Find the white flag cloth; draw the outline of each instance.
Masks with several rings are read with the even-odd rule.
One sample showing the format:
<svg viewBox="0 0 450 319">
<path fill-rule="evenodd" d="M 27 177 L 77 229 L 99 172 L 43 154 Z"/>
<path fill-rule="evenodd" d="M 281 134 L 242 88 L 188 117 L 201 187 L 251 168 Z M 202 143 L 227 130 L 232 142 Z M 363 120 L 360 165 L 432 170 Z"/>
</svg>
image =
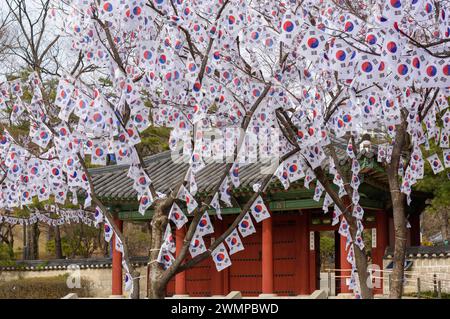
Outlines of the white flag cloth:
<svg viewBox="0 0 450 319">
<path fill-rule="evenodd" d="M 206 251 L 206 247 L 202 236 L 196 232 L 193 237 L 189 246 L 189 251 L 191 255 L 192 258 L 196 257 L 198 255 Z"/>
<path fill-rule="evenodd" d="M 237 230 L 235 228 L 233 231 L 225 240 L 229 248 L 229 251 L 230 255 L 234 255 L 233 254 L 242 250 L 244 250 L 244 247 L 241 240 Z"/>
<path fill-rule="evenodd" d="M 262 196 L 258 196 L 254 203 L 252 205 L 250 209 L 253 216 L 258 223 L 265 219 L 270 218 L 270 214 L 261 197 Z"/>
<path fill-rule="evenodd" d="M 244 238 L 256 232 L 256 230 L 254 226 L 249 213 L 246 213 L 243 218 L 240 222 L 238 227 L 239 231 Z"/>
<path fill-rule="evenodd" d="M 219 190 L 220 192 L 220 198 L 228 207 L 232 207 L 231 198 L 230 188 L 228 184 L 228 175 L 223 181 L 221 185 Z"/>
<path fill-rule="evenodd" d="M 166 269 L 172 265 L 172 264 L 175 259 L 171 252 L 163 245 L 160 250 L 157 259 L 158 263 L 162 264 L 164 269 Z"/>
<path fill-rule="evenodd" d="M 113 235 L 113 229 L 108 220 L 106 218 L 105 220 L 104 227 L 104 231 L 105 241 L 110 242 L 111 239 Z"/>
<path fill-rule="evenodd" d="M 209 234 L 214 233 L 214 229 L 208 214 L 208 212 L 205 212 L 202 216 L 197 226 L 196 233 L 200 234 L 202 236 Z"/>
<path fill-rule="evenodd" d="M 176 249 L 175 243 L 169 223 L 168 222 L 163 238 L 163 243 L 161 247 L 161 249 L 165 249 L 171 252 L 171 253 L 175 253 Z"/>
<path fill-rule="evenodd" d="M 115 236 L 115 249 L 120 252 L 123 253 L 124 253 L 123 244 L 119 237 L 118 237 L 116 233 Z"/>
<path fill-rule="evenodd" d="M 214 208 L 216 211 L 217 218 L 220 220 L 222 220 L 221 211 L 221 209 L 219 201 L 219 195 L 220 194 L 216 193 L 210 203 L 210 206 Z"/>
<path fill-rule="evenodd" d="M 294 155 L 293 155 L 286 160 L 286 166 L 288 171 L 289 181 L 292 183 L 304 177 L 305 175 L 303 171 L 302 160 L 301 162 L 300 154 L 298 153 Z"/>
<path fill-rule="evenodd" d="M 188 221 L 187 217 L 185 215 L 179 206 L 175 203 L 173 203 L 169 215 L 169 219 L 176 225 L 177 229 L 179 229 L 185 225 Z"/>
<path fill-rule="evenodd" d="M 444 164 L 446 168 L 450 168 L 450 149 L 445 149 L 443 152 L 444 160 Z"/>
<path fill-rule="evenodd" d="M 96 228 L 98 224 L 102 222 L 103 222 L 103 214 L 100 208 L 98 207 L 96 207 L 94 215 L 95 221 L 95 226 Z"/>
<path fill-rule="evenodd" d="M 214 262 L 215 262 L 216 268 L 219 272 L 228 267 L 232 264 L 224 244 L 222 243 L 221 243 L 213 250 L 211 254 Z"/>
<path fill-rule="evenodd" d="M 197 208 L 198 204 L 194 198 L 184 186 L 182 184 L 177 195 L 177 199 L 178 198 L 181 200 L 185 201 L 187 206 L 188 212 L 190 214 Z"/>
<path fill-rule="evenodd" d="M 430 155 L 427 159 L 430 164 L 434 174 L 437 174 L 441 172 L 445 169 L 440 160 L 437 154 Z"/>
<path fill-rule="evenodd" d="M 186 174 L 185 181 L 189 183 L 189 187 L 190 193 L 194 196 L 195 196 L 198 190 L 198 187 L 195 178 L 194 174 L 190 168 Z"/>
<path fill-rule="evenodd" d="M 239 165 L 238 163 L 234 163 L 230 171 L 230 175 L 231 181 L 235 188 L 239 187 L 240 183 L 239 174 Z"/>
<path fill-rule="evenodd" d="M 129 275 L 128 271 L 125 275 L 124 282 L 124 287 L 125 291 L 131 291 L 133 287 L 132 278 L 130 273 Z"/>
</svg>

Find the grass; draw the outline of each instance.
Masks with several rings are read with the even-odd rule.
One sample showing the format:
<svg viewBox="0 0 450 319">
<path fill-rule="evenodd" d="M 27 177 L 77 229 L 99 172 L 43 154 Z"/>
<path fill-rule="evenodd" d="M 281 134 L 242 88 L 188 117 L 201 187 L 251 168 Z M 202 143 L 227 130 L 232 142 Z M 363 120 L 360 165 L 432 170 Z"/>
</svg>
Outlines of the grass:
<svg viewBox="0 0 450 319">
<path fill-rule="evenodd" d="M 438 298 L 438 293 L 433 291 L 424 291 L 420 293 L 420 298 L 427 299 L 434 299 Z M 450 293 L 446 293 L 442 292 L 441 294 L 441 298 L 444 299 L 450 299 Z M 408 293 L 410 294 L 405 294 L 405 296 L 418 297 L 418 294 L 416 293 Z"/>
<path fill-rule="evenodd" d="M 66 280 L 67 282 L 68 275 L 59 275 L 61 276 L 47 277 L 41 277 L 21 279 L 4 282 L 0 282 L 0 299 L 59 299 L 70 293 L 75 293 L 81 297 L 91 297 L 90 289 L 91 283 L 81 277 L 81 288 L 70 289 L 67 285 Z"/>
</svg>

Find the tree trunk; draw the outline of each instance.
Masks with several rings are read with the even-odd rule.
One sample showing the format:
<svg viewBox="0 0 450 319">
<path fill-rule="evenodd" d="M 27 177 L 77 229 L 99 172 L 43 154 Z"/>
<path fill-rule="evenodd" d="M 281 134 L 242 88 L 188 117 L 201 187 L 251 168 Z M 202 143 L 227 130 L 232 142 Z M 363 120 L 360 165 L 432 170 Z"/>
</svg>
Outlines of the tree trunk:
<svg viewBox="0 0 450 319">
<path fill-rule="evenodd" d="M 157 261 L 158 254 L 162 244 L 164 232 L 166 226 L 168 221 L 167 216 L 164 212 L 163 204 L 159 203 L 155 205 L 155 211 L 154 215 L 152 219 L 151 228 L 151 233 L 150 258 L 149 269 L 148 286 L 147 284 L 148 292 L 148 297 L 151 299 L 163 299 L 165 296 L 165 285 L 161 283 L 160 279 L 164 271 L 162 267 Z"/>
<path fill-rule="evenodd" d="M 63 257 L 62 247 L 61 240 L 60 230 L 59 226 L 55 226 L 54 230 L 54 234 L 55 238 L 54 237 L 55 243 L 55 257 L 58 259 L 62 259 Z"/>
<path fill-rule="evenodd" d="M 133 277 L 132 282 L 133 280 L 133 289 L 130 297 L 132 298 L 130 299 L 139 299 L 140 297 L 140 277 L 139 279 L 140 274 L 138 271 L 134 271 L 131 275 Z"/>
<path fill-rule="evenodd" d="M 28 244 L 27 233 L 28 233 L 27 229 L 27 225 L 25 224 L 23 224 L 23 256 L 23 260 L 28 260 L 29 256 L 28 249 Z"/>
<path fill-rule="evenodd" d="M 404 114 L 402 114 L 402 123 L 396 127 L 396 134 L 390 161 L 387 165 L 387 173 L 393 210 L 393 216 L 395 237 L 394 246 L 393 268 L 391 278 L 390 293 L 389 298 L 393 299 L 397 299 L 401 298 L 403 291 L 403 287 L 404 267 L 406 251 L 407 231 L 406 227 L 405 204 L 405 195 L 400 190 L 400 186 L 398 170 L 401 159 L 401 155 L 406 143 L 406 128 L 407 122 Z"/>
<path fill-rule="evenodd" d="M 316 168 L 314 171 L 317 178 L 321 183 L 334 202 L 342 212 L 348 211 L 344 215 L 350 227 L 350 233 L 352 238 L 356 238 L 357 226 L 356 218 L 352 216 L 351 209 L 352 202 L 350 196 L 346 195 L 341 199 L 332 187 L 322 168 Z M 373 299 L 373 291 L 368 285 L 368 273 L 367 269 L 368 267 L 367 256 L 365 250 L 361 250 L 358 246 L 353 244 L 356 268 L 358 273 L 359 281 L 361 292 L 361 297 L 364 299 Z M 346 190 L 349 195 L 353 191 L 348 186 Z M 342 171 L 341 167 L 339 171 Z"/>
<path fill-rule="evenodd" d="M 367 256 L 364 248 L 362 251 L 357 245 L 353 243 L 353 247 L 354 251 L 356 268 L 358 273 L 361 297 L 363 299 L 373 299 L 373 291 L 368 284 L 369 275 L 367 270 L 368 266 Z M 345 216 L 350 226 L 350 231 L 352 238 L 356 238 L 357 228 L 357 223 L 355 218 L 349 214 L 346 214 Z"/>
<path fill-rule="evenodd" d="M 39 238 L 40 232 L 39 228 L 38 223 L 34 223 L 28 227 L 27 241 L 28 251 L 29 252 L 28 257 L 29 260 L 35 260 L 39 259 Z"/>
<path fill-rule="evenodd" d="M 448 223 L 448 207 L 444 207 L 441 211 L 441 231 L 443 239 L 444 242 L 448 242 L 449 238 Z"/>
<path fill-rule="evenodd" d="M 395 237 L 393 267 L 391 278 L 391 285 L 389 298 L 396 299 L 401 298 L 403 291 L 403 287 L 404 267 L 406 251 L 407 233 L 405 211 L 404 203 L 405 199 L 405 195 L 399 192 L 399 190 L 390 186 L 391 196 L 393 207 L 393 214 Z M 389 176 L 390 183 L 398 183 L 397 176 Z M 388 175 L 392 174 L 388 170 Z"/>
</svg>

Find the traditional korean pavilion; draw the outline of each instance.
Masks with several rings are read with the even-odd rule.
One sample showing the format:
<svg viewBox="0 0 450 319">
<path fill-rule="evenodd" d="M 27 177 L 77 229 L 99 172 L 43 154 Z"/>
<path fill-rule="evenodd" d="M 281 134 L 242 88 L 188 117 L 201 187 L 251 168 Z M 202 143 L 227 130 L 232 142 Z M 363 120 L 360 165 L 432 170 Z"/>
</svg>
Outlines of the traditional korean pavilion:
<svg viewBox="0 0 450 319">
<path fill-rule="evenodd" d="M 292 184 L 286 191 L 275 177 L 263 195 L 272 217 L 259 223 L 254 222 L 257 232 L 242 239 L 245 249 L 231 256 L 232 266 L 220 272 L 216 271 L 213 260 L 209 258 L 191 269 L 179 274 L 170 283 L 167 290 L 167 295 L 181 295 L 200 296 L 225 295 L 232 291 L 240 291 L 245 296 L 256 296 L 260 294 L 273 294 L 289 296 L 310 294 L 319 288 L 320 274 L 320 250 L 319 233 L 325 231 L 335 231 L 335 269 L 352 269 L 346 259 L 345 240 L 337 233 L 338 225 L 332 226 L 331 212 L 324 214 L 322 210 L 323 198 L 318 202 L 313 200 L 315 183 L 308 189 L 304 188 L 302 180 Z M 382 167 L 377 163 L 375 155 L 369 151 L 361 151 L 359 160 L 361 167 L 360 205 L 365 209 L 364 227 L 372 233 L 371 247 L 367 247 L 373 263 L 381 266 L 386 248 L 394 244 L 394 229 L 387 177 Z M 92 170 L 93 180 L 97 192 L 115 214 L 115 221 L 121 228 L 124 221 L 149 222 L 153 213 L 150 208 L 143 216 L 138 212 L 137 194 L 132 187 L 132 180 L 127 177 L 128 166 L 109 166 Z M 213 209 L 209 212 L 216 232 L 204 238 L 207 246 L 229 226 L 240 211 L 240 207 L 253 192 L 252 185 L 262 179 L 261 164 L 251 164 L 240 169 L 240 187 L 232 191 L 234 207 L 222 209 L 223 220 L 216 219 Z M 145 167 L 157 190 L 166 193 L 178 183 L 186 172 L 187 164 L 173 162 L 170 152 L 164 152 L 144 159 Z M 407 246 L 420 246 L 420 214 L 425 206 L 426 194 L 415 192 L 412 197 L 413 201 L 408 209 L 410 226 Z M 221 169 L 225 164 L 209 163 L 196 177 L 199 190 L 196 197 L 205 198 L 219 181 Z M 120 251 L 113 251 L 112 295 L 122 295 L 122 271 Z M 186 229 L 176 230 L 177 252 L 180 248 Z M 337 292 L 349 292 L 344 281 L 337 279 L 336 286 Z M 375 289 L 375 293 L 381 293 L 381 289 Z M 349 275 L 348 271 L 340 275 Z"/>
</svg>

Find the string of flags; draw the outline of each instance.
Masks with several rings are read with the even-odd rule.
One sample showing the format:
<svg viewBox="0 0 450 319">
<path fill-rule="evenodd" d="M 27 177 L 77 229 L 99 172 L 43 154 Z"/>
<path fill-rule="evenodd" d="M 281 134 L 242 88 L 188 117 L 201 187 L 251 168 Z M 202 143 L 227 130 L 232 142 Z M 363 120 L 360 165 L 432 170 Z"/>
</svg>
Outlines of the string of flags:
<svg viewBox="0 0 450 319">
<path fill-rule="evenodd" d="M 92 213 L 81 210 L 58 210 L 59 217 L 49 217 L 47 212 L 43 213 L 38 211 L 31 212 L 27 218 L 21 217 L 17 217 L 10 215 L 0 214 L 0 223 L 6 223 L 12 225 L 30 225 L 34 224 L 38 222 L 44 223 L 50 226 L 60 226 L 65 224 L 78 223 L 82 223 L 88 226 L 92 227 L 96 227 L 95 222 L 92 217 Z"/>
<path fill-rule="evenodd" d="M 247 165 L 259 160 L 257 152 L 265 151 L 265 155 L 286 154 L 297 145 L 301 150 L 275 166 L 273 174 L 285 189 L 303 178 L 304 188 L 314 187 L 314 200 L 320 201 L 325 192 L 322 209 L 326 213 L 332 208 L 333 222 L 347 240 L 347 257 L 352 266 L 350 288 L 360 295 L 353 248 L 364 249 L 362 238 L 364 211 L 360 204 L 361 167 L 357 157 L 358 140 L 368 131 L 389 137 L 389 141 L 376 147 L 378 163 L 390 163 L 398 125 L 403 122 L 402 113 L 407 112 L 407 132 L 411 138 L 412 150 L 411 159 L 402 158 L 399 167 L 401 189 L 410 205 L 413 185 L 423 178 L 425 165 L 429 165 L 435 175 L 450 167 L 450 112 L 448 108 L 450 64 L 445 54 L 450 36 L 449 7 L 435 1 L 372 1 L 363 9 L 371 14 L 358 16 L 331 1 L 307 0 L 300 7 L 294 0 L 272 3 L 243 1 L 153 1 L 149 4 L 139 1 L 104 1 L 97 5 L 84 0 L 69 4 L 59 31 L 71 42 L 71 50 L 84 56 L 86 62 L 102 69 L 112 84 L 107 87 L 100 85 L 88 86 L 81 79 L 66 75 L 58 77 L 54 101 L 45 101 L 39 74 L 33 71 L 27 79 L 16 79 L 0 83 L 0 112 L 8 114 L 12 124 L 28 123 L 30 128 L 26 139 L 16 138 L 6 129 L 0 134 L 0 208 L 15 208 L 49 200 L 57 204 L 78 204 L 79 194 L 85 194 L 83 207 L 90 207 L 92 198 L 90 180 L 82 161 L 105 167 L 113 157 L 116 164 L 130 166 L 127 174 L 139 203 L 139 213 L 144 214 L 155 202 L 151 172 L 142 167 L 136 146 L 141 142 L 140 134 L 152 124 L 170 128 L 169 148 L 173 151 L 180 147 L 189 167 L 176 198 L 186 205 L 186 215 L 176 203 L 171 208 L 168 219 L 179 229 L 186 226 L 188 219 L 199 207 L 197 178 L 210 159 L 236 158 L 207 208 L 221 220 L 223 206 L 233 206 L 231 188 L 240 186 L 239 172 Z M 210 253 L 219 271 L 231 265 L 231 255 L 243 249 L 241 238 L 257 232 L 252 221 L 260 222 L 271 216 L 261 196 L 257 196 L 235 230 Z M 349 195 L 352 216 L 357 220 L 355 238 L 351 237 L 347 221 L 322 184 L 316 180 L 314 169 L 327 166 L 341 197 Z M 345 154 L 351 164 L 350 184 L 346 186 L 327 150 L 334 137 L 344 139 Z M 207 251 L 203 236 L 215 233 L 209 215 L 206 211 L 201 218 L 189 248 L 192 257 Z M 174 240 L 169 225 L 164 234 L 158 262 L 168 268 L 174 260 Z M 114 236 L 112 224 L 97 207 L 92 224 L 104 223 L 106 241 Z M 294 137 L 286 135 L 279 114 L 280 110 L 288 115 L 294 127 Z M 101 25 L 107 25 L 117 52 L 104 47 L 105 32 Z M 131 289 L 132 279 L 127 270 L 125 286 Z M 210 138 L 209 131 L 220 132 L 221 138 Z M 438 151 L 431 151 L 430 140 L 439 146 Z M 116 240 L 116 249 L 123 250 L 122 242 Z M 229 130 L 245 126 L 244 132 Z M 254 191 L 259 193 L 261 186 L 254 184 Z M 25 92 L 31 93 L 31 100 L 25 98 Z M 57 19 L 58 15 L 50 14 L 49 19 Z M 263 135 L 267 143 L 259 143 Z"/>
</svg>

